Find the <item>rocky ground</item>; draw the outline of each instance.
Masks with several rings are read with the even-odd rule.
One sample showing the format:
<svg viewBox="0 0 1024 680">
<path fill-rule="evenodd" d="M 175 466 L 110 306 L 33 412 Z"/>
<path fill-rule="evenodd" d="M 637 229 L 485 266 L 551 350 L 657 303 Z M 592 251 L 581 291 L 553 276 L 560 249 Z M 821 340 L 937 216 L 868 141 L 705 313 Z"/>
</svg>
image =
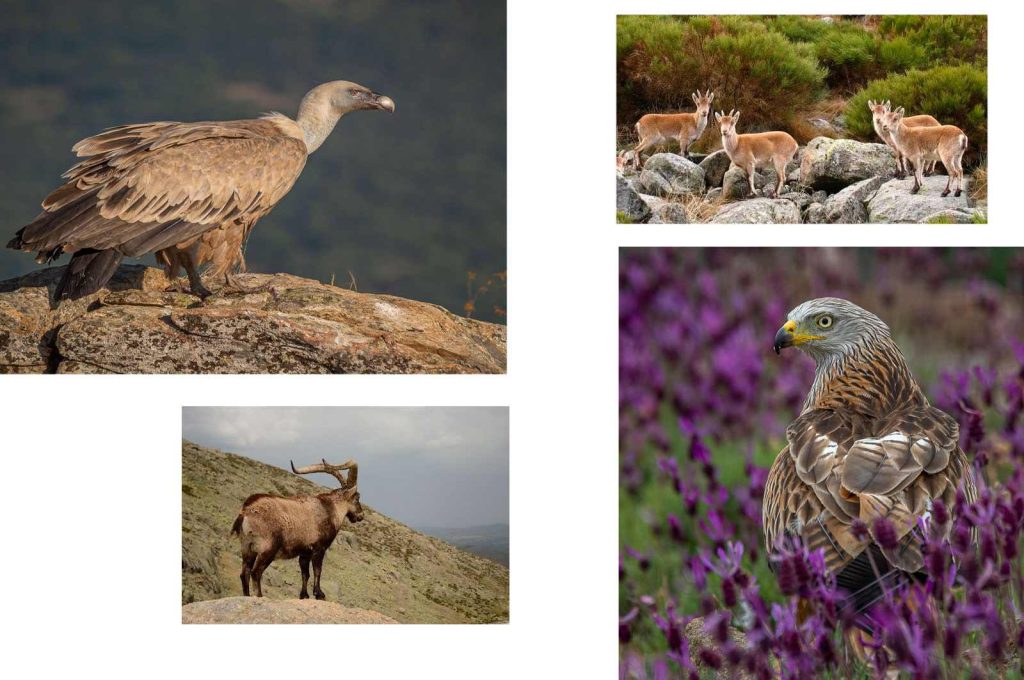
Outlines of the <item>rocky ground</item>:
<svg viewBox="0 0 1024 680">
<path fill-rule="evenodd" d="M 919 193 L 910 194 L 914 179 L 896 179 L 897 167 L 893 152 L 887 145 L 818 136 L 802 148 L 786 168 L 786 179 L 780 194 L 773 194 L 779 178 L 772 168 L 763 168 L 754 175 L 758 196 L 751 196 L 746 172 L 733 166 L 723 149 L 705 156 L 693 155 L 688 159 L 673 153 L 660 153 L 649 157 L 638 175 L 630 168 L 617 174 L 617 211 L 624 220 L 636 223 L 966 223 L 986 222 L 987 202 L 970 198 L 972 178 L 966 175 L 962 196 L 941 197 L 947 178 L 942 174 L 927 177 Z"/>
<path fill-rule="evenodd" d="M 182 606 L 182 623 L 189 624 L 221 623 L 240 624 L 257 624 L 261 623 L 280 624 L 395 624 L 399 622 L 376 611 L 346 607 L 335 603 L 310 599 L 274 600 L 250 597 L 230 597 L 217 600 L 198 602 Z"/>
<path fill-rule="evenodd" d="M 242 284 L 253 291 L 242 295 L 215 295 L 203 301 L 193 295 L 166 291 L 169 283 L 161 269 L 123 265 L 104 291 L 55 306 L 51 297 L 64 267 L 42 269 L 25 276 L 0 282 L 0 373 L 503 373 L 506 369 L 506 327 L 459 317 L 436 305 L 391 296 L 361 293 L 286 274 L 247 274 L 240 277 Z"/>
</svg>

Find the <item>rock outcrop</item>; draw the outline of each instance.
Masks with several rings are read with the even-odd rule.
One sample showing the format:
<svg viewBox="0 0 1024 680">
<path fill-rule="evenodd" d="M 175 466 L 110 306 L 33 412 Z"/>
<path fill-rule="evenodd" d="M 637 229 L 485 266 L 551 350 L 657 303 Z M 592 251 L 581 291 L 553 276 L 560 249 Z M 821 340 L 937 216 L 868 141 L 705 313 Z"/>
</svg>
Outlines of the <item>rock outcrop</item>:
<svg viewBox="0 0 1024 680">
<path fill-rule="evenodd" d="M 722 185 L 725 174 L 730 168 L 731 162 L 725 150 L 721 149 L 705 157 L 699 164 L 705 174 L 705 181 L 706 187 L 710 189 L 723 186 Z"/>
<path fill-rule="evenodd" d="M 885 178 L 894 177 L 897 171 L 896 161 L 893 151 L 884 144 L 866 143 L 848 139 L 834 139 L 826 137 L 817 137 L 809 142 L 802 155 L 800 174 L 802 184 L 809 187 L 834 192 L 860 181 L 877 176 Z"/>
<path fill-rule="evenodd" d="M 506 369 L 506 327 L 459 317 L 436 305 L 391 296 L 361 293 L 286 274 L 242 274 L 239 279 L 250 291 L 243 294 L 215 294 L 204 302 L 192 295 L 165 291 L 169 283 L 161 269 L 123 265 L 104 291 L 53 308 L 52 295 L 64 267 L 46 268 L 0 283 L 0 372 L 57 373 L 503 373 Z"/>
<path fill-rule="evenodd" d="M 182 606 L 182 623 L 187 624 L 396 624 L 400 622 L 376 611 L 346 607 L 336 603 L 311 599 L 302 600 L 298 599 L 276 600 L 252 597 L 229 597 L 220 599 L 196 602 Z"/>
<path fill-rule="evenodd" d="M 796 204 L 791 201 L 783 199 L 755 198 L 725 205 L 712 219 L 712 223 L 736 224 L 741 223 L 771 224 L 794 223 L 801 223 L 801 213 Z"/>
<path fill-rule="evenodd" d="M 920 223 L 934 220 L 936 216 L 942 216 L 943 221 L 949 221 L 950 214 L 958 216 L 953 222 L 971 222 L 974 212 L 967 193 L 969 187 L 970 177 L 964 177 L 964 190 L 960 197 L 955 197 L 952 193 L 946 197 L 940 196 L 948 179 L 943 174 L 924 178 L 924 182 L 919 192 L 915 194 L 910 194 L 914 181 L 912 177 L 901 180 L 891 180 L 882 185 L 867 204 L 868 220 L 873 223 Z"/>
<path fill-rule="evenodd" d="M 625 178 L 622 173 L 617 173 L 616 180 L 616 199 L 617 211 L 623 214 L 632 221 L 641 222 L 650 217 L 651 210 L 633 186 L 633 182 Z"/>
<path fill-rule="evenodd" d="M 676 154 L 670 153 L 659 153 L 649 158 L 644 165 L 636 186 L 641 193 L 662 197 L 680 197 L 703 194 L 705 187 L 705 179 L 704 170 L 696 164 Z"/>
<path fill-rule="evenodd" d="M 836 194 L 827 198 L 823 204 L 823 223 L 863 223 L 867 221 L 868 213 L 866 204 L 885 180 L 881 177 L 873 177 L 848 186 Z"/>
</svg>

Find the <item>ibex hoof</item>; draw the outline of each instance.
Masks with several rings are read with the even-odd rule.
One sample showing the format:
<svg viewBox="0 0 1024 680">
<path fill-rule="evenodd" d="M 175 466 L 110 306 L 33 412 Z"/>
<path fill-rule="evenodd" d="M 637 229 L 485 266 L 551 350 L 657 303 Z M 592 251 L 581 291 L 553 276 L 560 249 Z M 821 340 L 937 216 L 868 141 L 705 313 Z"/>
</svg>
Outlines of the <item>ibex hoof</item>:
<svg viewBox="0 0 1024 680">
<path fill-rule="evenodd" d="M 325 600 L 326 598 L 325 594 L 322 592 L 320 592 L 315 594 L 315 598 L 318 600 Z"/>
<path fill-rule="evenodd" d="M 950 191 L 947 189 L 948 190 L 944 190 L 941 194 L 942 197 L 945 197 L 949 195 Z"/>
<path fill-rule="evenodd" d="M 912 194 L 916 194 L 919 192 L 920 188 L 921 187 L 916 186 L 912 188 L 910 192 Z"/>
<path fill-rule="evenodd" d="M 961 191 L 959 188 L 954 194 L 955 197 L 960 197 L 961 195 Z"/>
<path fill-rule="evenodd" d="M 309 597 L 308 593 L 306 591 L 302 591 L 299 595 L 299 599 L 308 599 Z"/>
</svg>

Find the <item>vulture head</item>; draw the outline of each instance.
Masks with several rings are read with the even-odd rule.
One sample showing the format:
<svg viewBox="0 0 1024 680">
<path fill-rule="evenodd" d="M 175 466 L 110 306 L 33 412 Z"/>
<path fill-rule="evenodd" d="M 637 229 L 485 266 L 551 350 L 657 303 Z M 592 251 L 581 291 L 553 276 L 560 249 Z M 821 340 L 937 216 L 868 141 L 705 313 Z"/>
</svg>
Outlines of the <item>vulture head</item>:
<svg viewBox="0 0 1024 680">
<path fill-rule="evenodd" d="M 796 347 L 817 359 L 835 358 L 846 355 L 858 347 L 865 347 L 890 336 L 889 329 L 879 317 L 846 300 L 838 298 L 817 298 L 802 303 L 790 312 L 785 323 L 776 333 L 773 348 L 778 355 L 783 348 Z"/>
<path fill-rule="evenodd" d="M 335 114 L 339 116 L 352 111 L 361 110 L 381 110 L 392 112 L 396 109 L 394 102 L 390 97 L 376 93 L 364 86 L 348 81 L 333 81 L 321 85 L 310 91 L 304 100 L 308 99 L 328 104 Z"/>
</svg>

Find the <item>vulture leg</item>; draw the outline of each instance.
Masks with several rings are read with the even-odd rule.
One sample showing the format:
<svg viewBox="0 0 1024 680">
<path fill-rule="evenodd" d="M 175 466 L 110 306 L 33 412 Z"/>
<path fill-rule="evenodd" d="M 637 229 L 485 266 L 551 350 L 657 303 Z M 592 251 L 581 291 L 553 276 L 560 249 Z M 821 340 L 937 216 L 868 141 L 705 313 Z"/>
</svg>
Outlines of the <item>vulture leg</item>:
<svg viewBox="0 0 1024 680">
<path fill-rule="evenodd" d="M 181 252 L 181 262 L 187 273 L 189 282 L 190 292 L 201 299 L 205 299 L 213 294 L 204 286 L 200 275 L 190 254 L 186 252 Z"/>
<path fill-rule="evenodd" d="M 224 275 L 225 284 L 213 294 L 218 295 L 242 295 L 255 294 L 270 291 L 272 287 L 269 283 L 254 287 L 248 287 L 241 284 L 236 276 L 230 272 Z"/>
</svg>

